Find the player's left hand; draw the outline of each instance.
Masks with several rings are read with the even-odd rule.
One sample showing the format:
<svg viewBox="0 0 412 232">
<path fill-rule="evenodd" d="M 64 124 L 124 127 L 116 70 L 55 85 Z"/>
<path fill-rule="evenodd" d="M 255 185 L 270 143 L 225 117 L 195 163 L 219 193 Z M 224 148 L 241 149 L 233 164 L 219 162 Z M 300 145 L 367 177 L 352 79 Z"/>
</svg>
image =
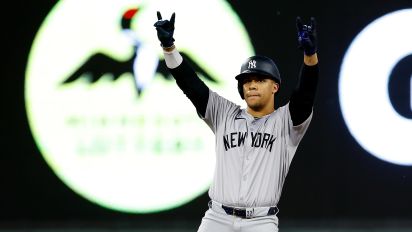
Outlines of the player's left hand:
<svg viewBox="0 0 412 232">
<path fill-rule="evenodd" d="M 297 16 L 296 20 L 297 34 L 299 46 L 300 49 L 304 51 L 305 55 L 311 56 L 312 55 L 317 52 L 317 39 L 316 26 L 316 22 L 314 17 L 311 17 L 310 21 L 310 25 L 305 25 L 301 22 L 301 18 Z"/>
</svg>

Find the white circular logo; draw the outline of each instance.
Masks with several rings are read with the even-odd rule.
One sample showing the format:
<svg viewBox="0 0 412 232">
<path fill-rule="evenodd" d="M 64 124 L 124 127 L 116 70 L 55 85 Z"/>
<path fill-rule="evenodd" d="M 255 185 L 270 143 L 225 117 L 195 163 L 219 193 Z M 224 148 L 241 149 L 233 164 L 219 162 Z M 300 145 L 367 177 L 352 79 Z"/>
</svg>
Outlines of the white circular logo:
<svg viewBox="0 0 412 232">
<path fill-rule="evenodd" d="M 401 165 L 412 165 L 412 119 L 399 114 L 394 108 L 389 95 L 388 87 L 391 74 L 395 67 L 399 62 L 412 54 L 412 32 L 411 28 L 412 14 L 412 9 L 404 9 L 384 15 L 371 23 L 356 36 L 345 55 L 341 68 L 339 83 L 339 94 L 340 104 L 344 119 L 351 133 L 363 148 L 375 156 L 388 162 Z M 409 76 L 401 77 L 409 79 L 405 83 L 410 86 L 406 89 L 412 90 L 411 72 Z M 411 102 L 412 99 L 403 99 Z M 412 92 L 406 95 L 411 96 Z M 408 104 L 412 108 L 412 103 Z"/>
<path fill-rule="evenodd" d="M 175 44 L 186 58 L 192 63 L 199 75 L 207 85 L 225 97 L 240 104 L 235 77 L 243 60 L 254 53 L 250 40 L 239 18 L 225 0 L 204 0 L 200 1 L 182 0 L 153 0 L 147 1 L 125 0 L 102 1 L 98 0 L 67 0 L 58 2 L 41 25 L 32 46 L 26 72 L 25 93 L 26 107 L 31 130 L 38 147 L 48 164 L 60 179 L 79 195 L 104 207 L 125 212 L 149 213 L 173 208 L 188 202 L 206 191 L 212 179 L 215 159 L 213 134 L 197 115 L 194 107 L 177 86 L 165 66 L 162 51 L 153 26 L 157 19 L 155 11 L 160 11 L 165 19 L 176 11 Z"/>
</svg>

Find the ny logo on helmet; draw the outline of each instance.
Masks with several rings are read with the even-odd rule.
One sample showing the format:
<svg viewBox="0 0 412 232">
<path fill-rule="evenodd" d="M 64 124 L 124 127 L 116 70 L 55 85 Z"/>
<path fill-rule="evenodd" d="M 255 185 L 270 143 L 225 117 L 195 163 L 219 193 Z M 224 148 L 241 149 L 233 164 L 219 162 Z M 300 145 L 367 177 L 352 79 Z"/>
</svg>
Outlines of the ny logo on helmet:
<svg viewBox="0 0 412 232">
<path fill-rule="evenodd" d="M 254 60 L 250 60 L 248 64 L 248 68 L 250 69 L 251 68 L 256 68 L 256 61 Z"/>
</svg>

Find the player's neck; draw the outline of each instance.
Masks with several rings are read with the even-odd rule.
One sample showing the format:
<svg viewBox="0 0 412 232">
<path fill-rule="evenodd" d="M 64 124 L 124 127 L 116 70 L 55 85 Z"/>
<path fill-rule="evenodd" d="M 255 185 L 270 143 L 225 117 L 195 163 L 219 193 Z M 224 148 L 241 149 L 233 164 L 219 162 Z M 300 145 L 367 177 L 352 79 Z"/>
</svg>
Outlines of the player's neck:
<svg viewBox="0 0 412 232">
<path fill-rule="evenodd" d="M 267 115 L 270 114 L 275 111 L 274 108 L 274 106 L 270 104 L 268 104 L 265 108 L 259 109 L 254 109 L 250 107 L 247 107 L 247 112 L 252 116 L 255 118 L 259 118 Z"/>
</svg>

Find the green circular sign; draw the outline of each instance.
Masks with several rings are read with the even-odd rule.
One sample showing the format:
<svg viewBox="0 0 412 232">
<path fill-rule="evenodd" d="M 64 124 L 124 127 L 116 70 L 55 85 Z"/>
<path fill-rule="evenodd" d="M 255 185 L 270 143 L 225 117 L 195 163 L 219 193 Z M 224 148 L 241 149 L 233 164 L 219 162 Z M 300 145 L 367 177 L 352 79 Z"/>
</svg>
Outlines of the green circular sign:
<svg viewBox="0 0 412 232">
<path fill-rule="evenodd" d="M 206 0 L 200 1 L 180 0 L 174 1 L 162 0 L 138 1 L 134 0 L 98 1 L 67 0 L 58 2 L 41 25 L 31 48 L 26 72 L 25 91 L 26 106 L 31 130 L 40 151 L 51 168 L 64 183 L 81 196 L 104 207 L 119 211 L 135 213 L 150 213 L 177 207 L 204 193 L 208 188 L 212 179 L 215 160 L 214 137 L 210 129 L 198 117 L 194 107 L 177 86 L 173 78 L 165 70 L 162 52 L 153 25 L 156 20 L 156 11 L 161 11 L 164 19 L 176 11 L 175 43 L 181 53 L 196 65 L 196 70 L 209 87 L 223 96 L 237 103 L 242 104 L 237 92 L 235 76 L 239 71 L 242 61 L 253 54 L 253 48 L 245 29 L 237 15 L 225 0 Z"/>
</svg>

